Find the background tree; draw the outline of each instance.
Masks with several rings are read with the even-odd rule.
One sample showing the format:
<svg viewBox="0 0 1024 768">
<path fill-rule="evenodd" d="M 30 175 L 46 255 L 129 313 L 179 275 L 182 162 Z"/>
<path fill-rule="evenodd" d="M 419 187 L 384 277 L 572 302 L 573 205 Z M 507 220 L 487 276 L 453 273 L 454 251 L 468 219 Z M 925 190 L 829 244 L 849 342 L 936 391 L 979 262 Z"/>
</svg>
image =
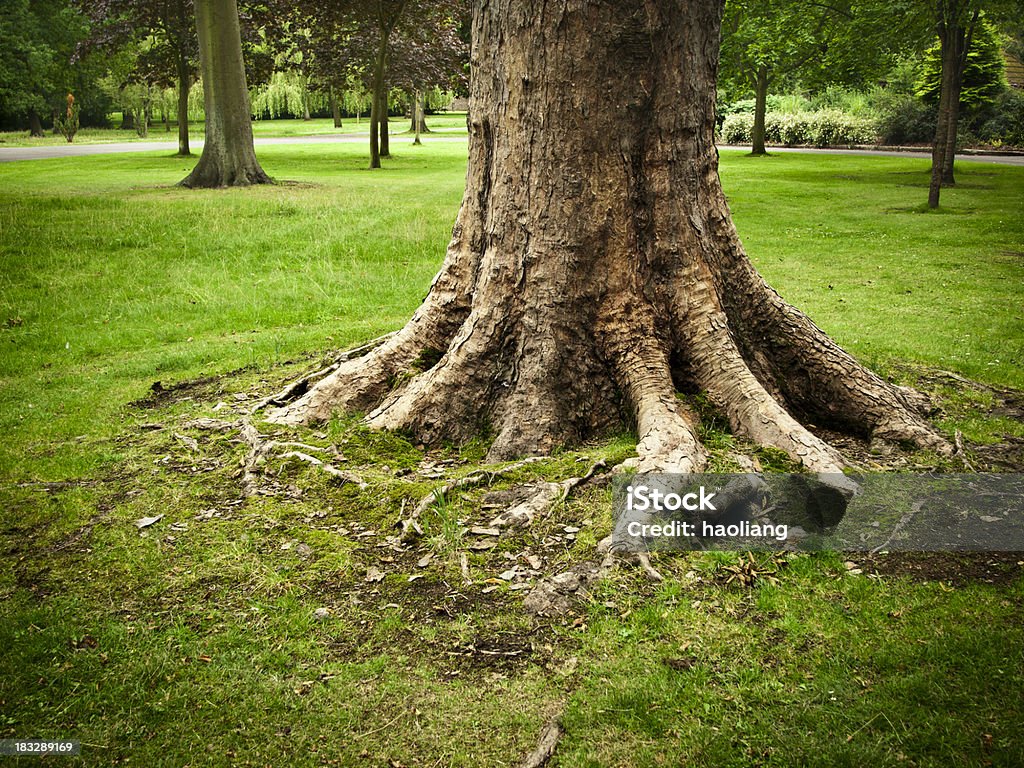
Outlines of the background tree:
<svg viewBox="0 0 1024 768">
<path fill-rule="evenodd" d="M 724 78 L 745 85 L 753 91 L 755 99 L 754 124 L 752 132 L 752 155 L 765 154 L 765 119 L 769 89 L 772 85 L 808 70 L 815 70 L 819 73 L 832 71 L 827 56 L 853 18 L 849 3 L 844 0 L 821 2 L 814 0 L 727 0 L 723 25 L 721 58 Z"/>
<path fill-rule="evenodd" d="M 150 86 L 175 84 L 178 95 L 178 155 L 190 156 L 188 115 L 189 91 L 195 79 L 198 50 L 192 0 L 81 0 L 82 7 L 94 23 L 90 45 L 110 51 L 126 46 L 137 48 L 136 66 L 129 81 Z"/>
<path fill-rule="evenodd" d="M 936 31 L 939 40 L 941 64 L 941 82 L 937 123 L 932 155 L 932 170 L 928 203 L 930 208 L 938 208 L 941 186 L 955 184 L 954 165 L 960 107 L 960 96 L 964 71 L 966 67 L 974 36 L 979 26 L 981 18 L 981 0 L 938 0 L 934 4 Z"/>
<path fill-rule="evenodd" d="M 28 125 L 33 136 L 41 136 L 43 132 L 43 119 L 64 110 L 66 94 L 72 92 L 78 95 L 80 105 L 87 106 L 83 118 L 95 123 L 97 117 L 103 119 L 107 99 L 98 99 L 99 89 L 94 85 L 98 75 L 94 61 L 84 60 L 72 65 L 72 58 L 78 45 L 89 33 L 88 21 L 66 0 L 4 0 L 0 5 L 0 118 L 12 119 Z"/>
<path fill-rule="evenodd" d="M 389 82 L 409 95 L 411 119 L 410 128 L 416 135 L 416 144 L 420 133 L 427 131 L 424 115 L 425 93 L 437 87 L 443 91 L 464 90 L 468 82 L 468 63 L 469 47 L 463 36 L 462 27 L 469 22 L 458 15 L 465 12 L 464 3 L 452 2 L 440 2 L 423 9 L 413 23 L 403 25 L 392 42 L 388 75 Z"/>
<path fill-rule="evenodd" d="M 205 142 L 200 160 L 188 177 L 180 183 L 187 187 L 209 187 L 242 186 L 272 182 L 257 161 L 254 149 L 249 98 L 242 49 L 239 17 L 236 0 L 195 0 L 196 27 L 198 34 L 205 107 Z"/>
<path fill-rule="evenodd" d="M 959 99 L 959 107 L 962 115 L 974 113 L 991 102 L 1008 87 L 1001 37 L 994 26 L 983 18 L 976 29 L 971 48 L 967 54 L 965 67 L 962 75 Z M 920 77 L 917 86 L 917 93 L 926 103 L 937 104 L 940 98 L 942 78 L 942 62 L 940 46 L 934 45 L 925 53 Z"/>
<path fill-rule="evenodd" d="M 464 55 L 465 46 L 457 32 L 460 19 L 466 15 L 466 0 L 308 0 L 299 6 L 302 18 L 298 25 L 310 31 L 319 81 L 337 84 L 354 77 L 362 80 L 371 94 L 370 168 L 379 168 L 381 159 L 389 154 L 387 122 L 390 89 L 394 86 L 417 90 L 420 84 L 436 84 L 447 76 L 439 73 L 454 65 L 456 73 L 462 68 L 460 56 Z"/>
<path fill-rule="evenodd" d="M 630 6 L 599 0 L 525 8 L 518 0 L 492 0 L 478 4 L 473 29 L 470 148 L 466 190 L 445 260 L 424 302 L 406 326 L 364 357 L 348 361 L 270 417 L 280 423 L 301 423 L 328 418 L 336 408 L 365 412 L 372 427 L 407 430 L 426 443 L 467 440 L 485 431 L 491 435 L 490 459 L 542 453 L 635 424 L 641 470 L 693 471 L 706 463 L 697 430 L 698 418 L 677 396 L 677 391 L 705 391 L 739 433 L 780 449 L 815 472 L 838 472 L 845 464 L 839 453 L 800 424 L 798 417 L 880 438 L 949 449 L 915 411 L 918 398 L 867 371 L 765 283 L 742 251 L 718 177 L 714 135 L 715 91 L 722 3 L 705 0 L 654 0 Z"/>
</svg>

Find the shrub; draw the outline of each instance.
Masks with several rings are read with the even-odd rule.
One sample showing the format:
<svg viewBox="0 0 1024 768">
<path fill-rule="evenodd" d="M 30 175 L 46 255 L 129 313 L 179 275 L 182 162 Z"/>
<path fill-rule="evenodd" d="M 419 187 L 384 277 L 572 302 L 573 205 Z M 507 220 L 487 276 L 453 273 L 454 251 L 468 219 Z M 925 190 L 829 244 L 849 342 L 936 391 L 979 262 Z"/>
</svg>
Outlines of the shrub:
<svg viewBox="0 0 1024 768">
<path fill-rule="evenodd" d="M 992 114 L 978 126 L 977 133 L 980 140 L 995 146 L 1009 145 L 1019 147 L 1024 147 L 1024 93 L 1013 90 L 1009 90 L 1000 95 L 993 105 Z"/>
<path fill-rule="evenodd" d="M 751 133 L 753 125 L 753 114 L 741 112 L 732 114 L 726 117 L 722 126 L 721 133 L 723 141 L 728 144 L 746 144 L 751 142 Z"/>
<path fill-rule="evenodd" d="M 937 107 L 924 103 L 914 95 L 893 93 L 878 97 L 878 104 L 880 115 L 878 127 L 882 143 L 892 145 L 930 143 L 934 138 L 937 121 Z"/>
<path fill-rule="evenodd" d="M 80 124 L 80 107 L 75 102 L 74 96 L 69 93 L 67 97 L 67 108 L 64 114 L 58 112 L 54 117 L 54 127 L 60 134 L 64 136 L 68 143 L 72 143 L 75 135 L 77 134 Z"/>
</svg>

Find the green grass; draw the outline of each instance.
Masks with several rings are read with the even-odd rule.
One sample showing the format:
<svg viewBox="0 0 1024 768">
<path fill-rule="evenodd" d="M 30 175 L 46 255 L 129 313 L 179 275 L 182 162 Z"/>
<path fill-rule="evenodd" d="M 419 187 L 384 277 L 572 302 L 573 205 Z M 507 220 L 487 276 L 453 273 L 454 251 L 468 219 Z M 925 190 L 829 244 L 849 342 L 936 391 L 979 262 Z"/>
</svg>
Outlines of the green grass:
<svg viewBox="0 0 1024 768">
<path fill-rule="evenodd" d="M 481 444 L 427 454 L 400 435 L 367 433 L 354 417 L 337 418 L 321 430 L 284 430 L 287 436 L 337 451 L 370 483 L 366 491 L 334 485 L 305 464 L 273 460 L 266 474 L 278 495 L 242 500 L 235 471 L 245 451 L 231 436 L 186 428 L 186 419 L 230 413 L 240 392 L 255 398 L 318 361 L 323 350 L 350 346 L 399 326 L 419 304 L 443 255 L 465 179 L 462 144 L 395 145 L 383 172 L 368 172 L 361 144 L 269 146 L 258 151 L 267 172 L 288 184 L 245 190 L 188 192 L 174 187 L 190 163 L 156 153 L 0 164 L 0 673 L 0 737 L 75 737 L 86 743 L 81 765 L 508 765 L 530 749 L 549 714 L 564 705 L 566 731 L 556 766 L 756 765 L 1020 765 L 1023 761 L 1024 585 L 1017 570 L 1002 583 L 853 576 L 831 555 L 764 561 L 773 575 L 743 589 L 727 579 L 739 555 L 662 558 L 657 565 L 669 579 L 655 589 L 627 570 L 601 586 L 575 617 L 538 623 L 518 610 L 519 595 L 495 577 L 525 551 L 544 556 L 547 573 L 588 557 L 610 525 L 610 504 L 604 491 L 587 491 L 490 552 L 469 552 L 470 584 L 463 584 L 458 556 L 469 525 L 487 524 L 483 488 L 441 499 L 424 515 L 424 545 L 404 555 L 378 546 L 403 511 L 441 482 L 413 473 L 427 459 L 458 476 L 481 461 Z M 950 369 L 991 384 L 1021 387 L 1024 169 L 965 164 L 940 213 L 923 213 L 927 160 L 784 155 L 760 161 L 726 152 L 721 172 L 743 241 L 769 281 L 864 361 L 909 380 L 926 366 Z M 600 457 L 616 463 L 632 453 L 632 437 L 570 451 L 501 480 L 500 489 L 537 477 L 564 479 Z M 1020 422 L 987 418 L 988 395 L 948 390 L 945 428 L 983 437 L 1022 432 Z M 755 449 L 723 430 L 707 405 L 699 402 L 715 466 L 727 468 L 729 451 Z M 150 385 L 202 380 L 153 401 Z M 139 534 L 132 521 L 162 512 L 164 520 Z M 567 524 L 583 530 L 546 548 Z"/>
</svg>

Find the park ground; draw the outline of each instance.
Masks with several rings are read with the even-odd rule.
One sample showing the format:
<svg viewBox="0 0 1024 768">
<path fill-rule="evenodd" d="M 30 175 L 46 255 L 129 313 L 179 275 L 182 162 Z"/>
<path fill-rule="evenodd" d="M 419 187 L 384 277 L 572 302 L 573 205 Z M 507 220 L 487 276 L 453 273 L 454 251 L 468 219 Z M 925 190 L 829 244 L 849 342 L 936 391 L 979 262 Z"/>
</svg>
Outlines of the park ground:
<svg viewBox="0 0 1024 768">
<path fill-rule="evenodd" d="M 1024 555 L 914 556 L 708 554 L 659 558 L 662 585 L 620 568 L 563 618 L 536 619 L 520 609 L 525 585 L 588 558 L 611 525 L 608 489 L 586 488 L 524 533 L 496 538 L 472 533 L 523 481 L 571 477 L 601 458 L 613 463 L 632 454 L 630 433 L 564 452 L 480 486 L 438 498 L 423 515 L 424 537 L 408 550 L 386 544 L 402 512 L 446 480 L 479 468 L 486 442 L 426 449 L 399 435 L 367 432 L 352 415 L 312 429 L 262 429 L 276 439 L 309 444 L 367 485 L 339 484 L 306 462 L 273 458 L 260 468 L 258 494 L 245 497 L 239 465 L 248 452 L 235 433 L 196 429 L 196 418 L 237 419 L 256 401 L 331 356 L 401 326 L 419 303 L 441 261 L 464 184 L 465 147 L 440 142 L 413 149 L 407 137 L 393 137 L 394 158 L 372 174 L 358 143 L 261 147 L 260 159 L 279 185 L 245 190 L 189 191 L 175 187 L 193 162 L 161 152 L 8 163 L 0 167 L 0 668 L 0 738 L 79 738 L 83 765 L 515 766 L 557 712 L 565 729 L 554 766 L 766 765 L 1015 766 L 1024 763 Z M 1024 464 L 1024 316 L 1024 169 L 965 163 L 938 212 L 925 212 L 928 159 L 787 155 L 756 159 L 725 151 L 721 174 L 742 239 L 767 280 L 866 363 L 887 376 L 925 390 L 936 403 L 935 423 L 949 436 L 962 432 L 973 468 L 1018 472 Z M 770 469 L 792 469 L 785 458 L 732 436 L 710 405 L 695 397 L 715 470 L 735 469 L 742 454 Z M 843 439 L 841 448 L 866 469 L 956 471 L 964 465 L 926 453 L 873 454 L 855 439 Z M 135 521 L 164 516 L 141 530 Z"/>
</svg>

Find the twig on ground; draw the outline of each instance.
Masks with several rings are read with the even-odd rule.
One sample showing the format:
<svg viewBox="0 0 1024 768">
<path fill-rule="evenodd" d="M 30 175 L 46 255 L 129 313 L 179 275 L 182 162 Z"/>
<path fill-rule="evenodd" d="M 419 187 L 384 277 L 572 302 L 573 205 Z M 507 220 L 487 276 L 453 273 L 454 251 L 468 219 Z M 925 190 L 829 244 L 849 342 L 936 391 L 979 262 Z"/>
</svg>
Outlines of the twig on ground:
<svg viewBox="0 0 1024 768">
<path fill-rule="evenodd" d="M 541 731 L 537 746 L 519 765 L 519 768 L 541 768 L 546 765 L 553 755 L 564 732 L 560 723 L 561 711 L 551 718 Z"/>
<path fill-rule="evenodd" d="M 922 508 L 924 503 L 923 501 L 916 501 L 913 505 L 910 511 L 902 516 L 890 535 L 885 542 L 870 550 L 870 554 L 875 554 L 885 549 Z"/>
<path fill-rule="evenodd" d="M 313 465 L 330 475 L 340 480 L 358 485 L 362 489 L 368 487 L 366 482 L 359 476 L 354 473 L 338 469 L 332 465 L 300 451 L 291 451 L 281 455 L 280 458 L 284 459 L 295 458 Z"/>
</svg>

